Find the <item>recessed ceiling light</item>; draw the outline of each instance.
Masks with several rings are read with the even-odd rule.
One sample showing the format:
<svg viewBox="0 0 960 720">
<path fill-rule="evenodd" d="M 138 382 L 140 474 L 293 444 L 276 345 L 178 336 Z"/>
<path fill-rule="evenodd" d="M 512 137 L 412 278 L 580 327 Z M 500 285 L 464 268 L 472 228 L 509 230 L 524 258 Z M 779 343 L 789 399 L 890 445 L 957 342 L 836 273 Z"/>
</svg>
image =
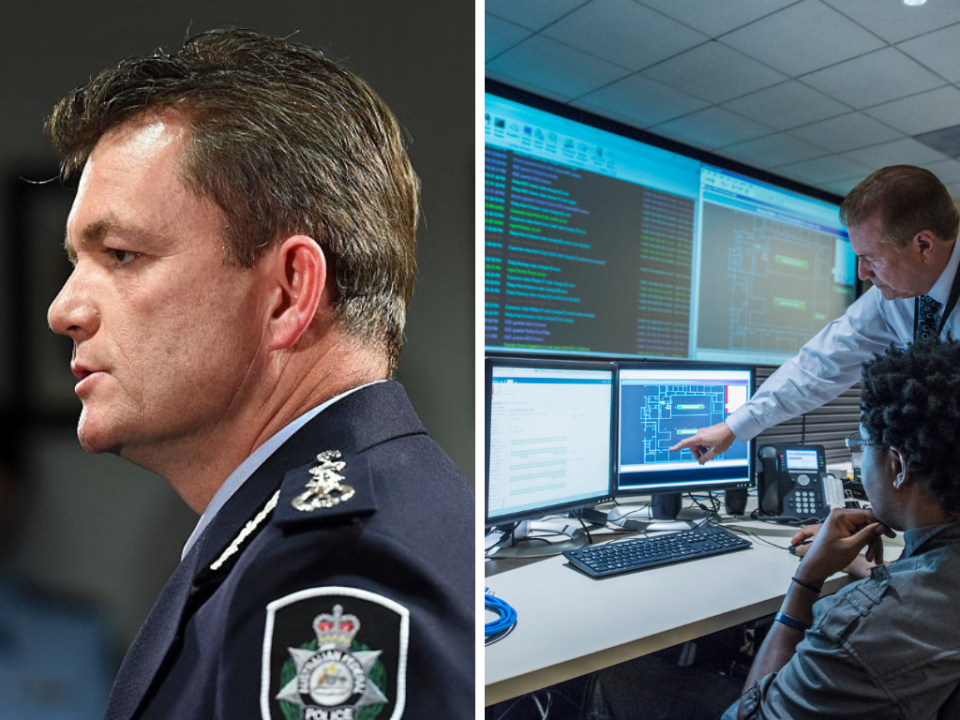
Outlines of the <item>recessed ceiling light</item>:
<svg viewBox="0 0 960 720">
<path fill-rule="evenodd" d="M 924 4 L 927 0 L 903 0 L 903 3 L 908 6 L 919 6 Z"/>
</svg>

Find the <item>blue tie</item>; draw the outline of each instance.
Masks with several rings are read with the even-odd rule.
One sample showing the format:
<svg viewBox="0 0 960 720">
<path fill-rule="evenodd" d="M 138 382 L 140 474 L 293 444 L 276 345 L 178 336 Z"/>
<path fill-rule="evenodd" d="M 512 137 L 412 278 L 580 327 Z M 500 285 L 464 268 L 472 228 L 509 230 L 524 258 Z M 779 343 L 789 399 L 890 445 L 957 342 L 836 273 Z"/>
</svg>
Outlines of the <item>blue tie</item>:
<svg viewBox="0 0 960 720">
<path fill-rule="evenodd" d="M 920 296 L 918 315 L 916 326 L 915 340 L 927 340 L 938 336 L 939 312 L 942 304 L 927 295 Z"/>
</svg>

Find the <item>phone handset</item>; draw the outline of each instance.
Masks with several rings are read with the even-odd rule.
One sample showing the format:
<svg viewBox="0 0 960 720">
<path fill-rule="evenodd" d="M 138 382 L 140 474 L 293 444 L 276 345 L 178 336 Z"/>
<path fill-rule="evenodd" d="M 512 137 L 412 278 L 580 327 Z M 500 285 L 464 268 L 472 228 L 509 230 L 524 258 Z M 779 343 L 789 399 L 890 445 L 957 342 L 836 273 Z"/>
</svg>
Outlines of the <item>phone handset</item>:
<svg viewBox="0 0 960 720">
<path fill-rule="evenodd" d="M 762 468 L 762 480 L 758 483 L 760 496 L 759 503 L 762 512 L 769 515 L 780 515 L 782 511 L 781 497 L 778 467 L 778 449 L 771 445 L 763 445 L 758 452 Z"/>
</svg>

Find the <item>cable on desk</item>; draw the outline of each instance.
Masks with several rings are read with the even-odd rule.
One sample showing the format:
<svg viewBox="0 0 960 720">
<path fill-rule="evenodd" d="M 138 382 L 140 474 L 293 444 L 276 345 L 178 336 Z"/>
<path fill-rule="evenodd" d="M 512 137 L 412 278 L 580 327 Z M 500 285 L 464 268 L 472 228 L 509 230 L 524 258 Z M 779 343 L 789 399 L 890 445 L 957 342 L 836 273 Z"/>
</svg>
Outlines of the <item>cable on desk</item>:
<svg viewBox="0 0 960 720">
<path fill-rule="evenodd" d="M 781 546 L 775 543 L 769 541 L 760 535 L 749 530 L 729 525 L 724 525 L 723 527 L 728 530 L 735 533 L 739 533 L 764 543 L 781 550 L 789 551 L 790 546 Z"/>
<path fill-rule="evenodd" d="M 585 534 L 587 538 L 588 544 L 593 544 L 593 539 L 582 517 L 582 512 L 574 512 L 573 515 L 578 519 Z"/>
<path fill-rule="evenodd" d="M 498 641 L 510 634 L 515 626 L 518 618 L 516 610 L 503 600 L 489 593 L 485 593 L 485 607 L 498 614 L 498 618 L 485 624 L 485 644 L 488 645 Z"/>
</svg>

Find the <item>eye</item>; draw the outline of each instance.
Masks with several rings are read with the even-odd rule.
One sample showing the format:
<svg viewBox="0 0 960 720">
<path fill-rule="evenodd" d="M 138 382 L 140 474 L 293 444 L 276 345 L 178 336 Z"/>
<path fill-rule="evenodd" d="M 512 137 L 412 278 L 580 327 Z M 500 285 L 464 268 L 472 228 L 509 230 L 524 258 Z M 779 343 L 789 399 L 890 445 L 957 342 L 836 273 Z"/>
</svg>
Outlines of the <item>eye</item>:
<svg viewBox="0 0 960 720">
<path fill-rule="evenodd" d="M 107 248 L 106 251 L 108 255 L 112 256 L 118 266 L 125 266 L 140 256 L 140 253 L 118 248 Z"/>
</svg>

